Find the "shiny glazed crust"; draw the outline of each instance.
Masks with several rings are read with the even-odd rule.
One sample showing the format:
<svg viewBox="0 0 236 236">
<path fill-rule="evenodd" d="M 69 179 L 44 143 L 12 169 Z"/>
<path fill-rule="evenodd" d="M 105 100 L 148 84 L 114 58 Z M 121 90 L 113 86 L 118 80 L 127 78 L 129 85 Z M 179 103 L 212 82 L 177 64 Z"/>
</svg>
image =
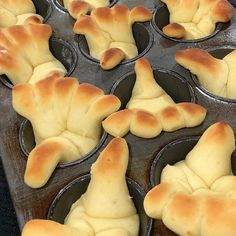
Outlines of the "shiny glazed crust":
<svg viewBox="0 0 236 236">
<path fill-rule="evenodd" d="M 118 98 L 113 95 L 104 95 L 102 90 L 90 84 L 79 84 L 76 78 L 64 78 L 59 75 L 55 75 L 49 77 L 34 84 L 21 84 L 14 87 L 12 91 L 13 97 L 13 107 L 19 114 L 30 120 L 35 135 L 36 147 L 30 152 L 25 173 L 25 183 L 31 187 L 36 188 L 45 185 L 58 163 L 67 163 L 78 159 L 89 153 L 99 142 L 101 134 L 101 124 L 102 120 L 120 107 L 120 102 Z"/>
<path fill-rule="evenodd" d="M 49 220 L 32 220 L 25 224 L 22 234 L 22 236 L 38 235 L 43 236 L 61 235 L 68 236 L 82 235 L 85 236 L 137 236 L 139 229 L 139 218 L 132 200 L 129 194 L 125 179 L 125 175 L 127 168 L 129 155 L 128 151 L 128 147 L 125 140 L 120 138 L 114 138 L 101 153 L 96 162 L 92 165 L 91 172 L 91 180 L 85 193 L 73 204 L 69 214 L 68 215 L 65 220 L 65 226 Z"/>
<path fill-rule="evenodd" d="M 66 70 L 62 64 L 54 57 L 50 51 L 49 46 L 49 38 L 51 37 L 52 31 L 51 27 L 46 24 L 29 24 L 27 25 L 18 25 L 5 28 L 0 30 L 0 74 L 5 74 L 11 82 L 15 85 L 21 83 L 34 83 L 40 80 L 45 78 L 50 75 L 55 73 L 59 73 L 63 76 L 66 72 Z"/>
<path fill-rule="evenodd" d="M 161 183 L 149 191 L 144 200 L 144 207 L 147 214 L 151 217 L 157 219 L 162 219 L 163 223 L 170 229 L 179 235 L 187 236 L 188 235 L 208 236 L 215 235 L 226 235 L 233 236 L 236 232 L 235 222 L 236 199 L 235 201 L 236 191 L 236 177 L 231 175 L 231 155 L 235 148 L 235 140 L 233 131 L 227 123 L 223 122 L 219 122 L 210 126 L 203 134 L 194 148 L 188 154 L 185 160 L 178 162 L 174 166 L 168 165 L 163 169 L 161 176 Z"/>
<path fill-rule="evenodd" d="M 80 15 L 75 24 L 73 29 L 75 33 L 85 35 L 88 44 L 89 50 L 90 55 L 96 59 L 100 60 L 100 64 L 102 68 L 108 70 L 113 68 L 120 63 L 123 59 L 130 59 L 138 55 L 138 52 L 132 31 L 132 27 L 133 23 L 138 22 L 142 22 L 150 20 L 153 14 L 146 8 L 141 6 L 137 6 L 130 10 L 126 6 L 122 5 L 116 5 L 112 8 L 104 7 L 98 8 L 92 11 L 90 16 L 82 14 Z"/>
<path fill-rule="evenodd" d="M 163 32 L 167 35 L 171 37 L 177 38 L 192 39 L 197 39 L 202 38 L 208 36 L 213 33 L 218 22 L 229 22 L 233 15 L 233 8 L 230 3 L 226 0 L 187 0 L 183 1 L 175 0 L 161 0 L 167 5 L 170 15 L 169 24 L 163 28 Z"/>
<path fill-rule="evenodd" d="M 102 123 L 105 130 L 110 134 L 117 137 L 118 136 L 122 137 L 130 131 L 133 134 L 145 138 L 151 138 L 159 135 L 162 130 L 170 132 L 185 127 L 193 127 L 199 125 L 205 119 L 206 113 L 206 109 L 199 105 L 193 103 L 185 102 L 176 104 L 166 92 L 159 86 L 154 78 L 152 69 L 149 63 L 146 59 L 142 58 L 137 60 L 135 65 L 136 79 L 131 98 L 127 105 L 127 109 L 116 112 L 112 114 L 107 118 Z"/>
<path fill-rule="evenodd" d="M 235 99 L 236 97 L 236 76 L 235 78 L 236 72 L 235 64 L 236 62 L 236 50 L 234 50 L 223 58 L 222 59 L 218 59 L 214 57 L 209 53 L 203 49 L 195 48 L 189 48 L 191 49 L 186 49 L 179 51 L 175 54 L 175 58 L 176 62 L 187 69 L 189 69 L 192 73 L 196 75 L 200 83 L 205 89 L 214 94 L 220 96 L 228 98 Z"/>
</svg>

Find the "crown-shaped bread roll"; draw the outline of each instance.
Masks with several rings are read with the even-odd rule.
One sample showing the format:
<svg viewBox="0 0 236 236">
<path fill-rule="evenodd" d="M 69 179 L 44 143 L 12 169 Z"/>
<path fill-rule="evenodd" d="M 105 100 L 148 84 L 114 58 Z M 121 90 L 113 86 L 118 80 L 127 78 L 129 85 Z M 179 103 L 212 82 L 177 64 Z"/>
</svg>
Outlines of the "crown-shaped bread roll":
<svg viewBox="0 0 236 236">
<path fill-rule="evenodd" d="M 72 236 L 76 235 L 93 236 L 138 236 L 139 228 L 139 218 L 127 187 L 125 175 L 127 168 L 129 155 L 128 151 L 128 147 L 125 140 L 120 138 L 114 138 L 101 153 L 96 161 L 91 168 L 91 180 L 86 191 L 72 206 L 70 211 L 65 220 L 65 226 L 52 221 L 46 220 L 33 220 L 28 222 L 25 226 L 23 230 L 22 236 L 38 236 L 55 235 Z"/>
<path fill-rule="evenodd" d="M 80 16 L 77 20 L 75 24 L 73 29 L 75 33 L 85 35 L 88 44 L 90 55 L 96 59 L 100 60 L 100 64 L 103 69 L 112 69 L 117 65 L 124 59 L 129 59 L 134 57 L 138 55 L 138 50 L 133 36 L 132 27 L 133 23 L 138 22 L 142 22 L 150 20 L 153 14 L 146 8 L 141 6 L 137 6 L 130 10 L 125 6 L 123 5 L 116 5 L 112 8 L 104 7 L 98 8 L 92 11 L 90 16 L 82 14 Z"/>
<path fill-rule="evenodd" d="M 154 77 L 152 68 L 147 60 L 143 58 L 137 60 L 135 66 L 136 80 L 130 100 L 127 105 L 127 109 L 119 111 L 111 115 L 103 121 L 103 127 L 110 135 L 123 137 L 129 131 L 133 134 L 145 138 L 150 138 L 159 135 L 162 130 L 170 132 L 185 127 L 193 127 L 198 125 L 205 119 L 206 111 L 202 106 L 192 103 L 186 102 L 178 103 L 176 104 L 172 99 L 157 83 Z"/>
<path fill-rule="evenodd" d="M 232 236 L 236 235 L 236 176 L 231 175 L 231 155 L 235 148 L 235 140 L 233 131 L 227 123 L 223 122 L 219 122 L 210 126 L 203 134 L 194 148 L 188 154 L 184 160 L 177 163 L 174 166 L 168 165 L 163 169 L 161 176 L 161 183 L 149 191 L 144 200 L 144 209 L 148 216 L 157 219 L 162 219 L 163 223 L 170 229 L 179 235 L 215 236 L 222 235 Z"/>
<path fill-rule="evenodd" d="M 233 9 L 230 3 L 226 0 L 186 0 L 182 1 L 178 0 L 161 0 L 167 5 L 170 15 L 169 24 L 163 28 L 163 32 L 167 35 L 171 37 L 189 39 L 197 39 L 205 37 L 209 35 L 214 32 L 217 22 L 228 22 L 232 18 L 233 14 Z"/>
<path fill-rule="evenodd" d="M 34 83 L 46 77 L 51 74 L 55 73 L 59 73 L 63 75 L 66 73 L 66 70 L 62 64 L 54 57 L 50 51 L 49 46 L 49 39 L 52 33 L 52 30 L 50 26 L 46 24 L 29 24 L 27 25 L 19 25 L 1 29 L 0 32 L 0 74 L 5 74 L 14 85 L 21 83 Z"/>
<path fill-rule="evenodd" d="M 0 28 L 3 28 L 15 25 L 27 24 L 31 23 L 42 23 L 43 19 L 40 15 L 36 14 L 36 10 L 32 0 L 0 0 Z"/>
<path fill-rule="evenodd" d="M 107 0 L 63 0 L 64 5 L 65 7 L 69 12 L 72 17 L 76 19 L 81 15 L 79 14 L 86 14 L 92 10 L 101 7 L 105 7 L 109 5 L 111 1 Z"/>
<path fill-rule="evenodd" d="M 67 163 L 78 159 L 85 155 L 95 147 L 100 140 L 101 132 L 101 124 L 102 120 L 113 112 L 119 109 L 120 105 L 119 99 L 113 95 L 105 95 L 102 90 L 90 84 L 79 84 L 76 78 L 65 78 L 52 76 L 33 84 L 21 84 L 14 87 L 12 92 L 13 100 L 13 107 L 18 113 L 26 118 L 31 122 L 35 136 L 36 146 L 30 153 L 27 162 L 25 174 L 25 183 L 31 187 L 36 188 L 43 186 L 48 180 L 58 163 Z"/>
<path fill-rule="evenodd" d="M 236 50 L 234 50 L 222 59 L 218 59 L 214 57 L 208 52 L 198 48 L 193 48 L 189 49 L 186 49 L 179 51 L 175 54 L 175 60 L 182 66 L 190 70 L 194 74 L 196 75 L 200 83 L 205 89 L 214 94 L 220 96 L 228 98 L 235 99 L 236 97 L 236 70 L 235 66 L 236 60 Z"/>
</svg>

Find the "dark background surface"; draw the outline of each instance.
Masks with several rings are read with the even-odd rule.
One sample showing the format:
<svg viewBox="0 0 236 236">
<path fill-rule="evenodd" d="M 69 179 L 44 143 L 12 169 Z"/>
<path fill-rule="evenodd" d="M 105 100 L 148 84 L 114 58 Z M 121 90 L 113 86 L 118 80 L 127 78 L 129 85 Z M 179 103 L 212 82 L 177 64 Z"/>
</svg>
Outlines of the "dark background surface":
<svg viewBox="0 0 236 236">
<path fill-rule="evenodd" d="M 5 175 L 3 168 L 1 158 L 0 160 L 0 235 L 3 236 L 16 236 L 20 235 L 15 213 L 11 200 L 8 187 L 6 180 Z"/>
<path fill-rule="evenodd" d="M 0 236 L 16 236 L 20 235 L 20 233 L 17 222 L 15 213 L 9 192 L 8 184 L 7 184 L 3 167 L 1 159 L 0 160 Z M 234 5 L 235 8 L 236 4 L 236 0 L 231 0 L 233 1 L 229 1 Z"/>
</svg>

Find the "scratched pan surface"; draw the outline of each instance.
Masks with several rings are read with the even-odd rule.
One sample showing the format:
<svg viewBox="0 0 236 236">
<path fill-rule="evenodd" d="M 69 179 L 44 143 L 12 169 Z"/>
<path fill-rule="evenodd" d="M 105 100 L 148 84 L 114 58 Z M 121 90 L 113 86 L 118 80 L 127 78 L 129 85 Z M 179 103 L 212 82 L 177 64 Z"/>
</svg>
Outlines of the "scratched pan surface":
<svg viewBox="0 0 236 236">
<path fill-rule="evenodd" d="M 145 56 L 156 70 L 155 75 L 160 76 L 160 83 L 177 101 L 190 100 L 202 105 L 208 110 L 206 119 L 200 126 L 188 129 L 183 129 L 170 133 L 161 133 L 158 137 L 150 139 L 142 139 L 130 134 L 124 136 L 129 145 L 130 155 L 129 165 L 126 176 L 139 184 L 144 191 L 148 191 L 151 187 L 150 174 L 153 165 L 153 161 L 163 147 L 172 142 L 176 142 L 201 135 L 212 123 L 223 120 L 229 123 L 236 133 L 236 102 L 232 100 L 222 99 L 211 94 L 200 86 L 194 77 L 186 70 L 175 63 L 174 58 L 174 53 L 179 50 L 191 47 L 199 47 L 212 52 L 222 58 L 226 51 L 236 48 L 236 15 L 234 9 L 234 15 L 230 23 L 220 26 L 214 35 L 203 40 L 195 42 L 174 41 L 163 36 L 158 29 L 169 21 L 164 18 L 168 15 L 160 1 L 123 0 L 110 2 L 113 4 L 126 4 L 129 8 L 142 3 L 154 13 L 153 21 L 134 26 L 134 32 L 141 56 Z M 4 84 L 0 82 L 0 152 L 20 228 L 29 220 L 33 218 L 46 218 L 51 204 L 59 191 L 73 180 L 89 173 L 91 165 L 96 159 L 99 153 L 106 145 L 112 137 L 108 135 L 96 151 L 91 156 L 80 163 L 66 167 L 57 168 L 46 186 L 37 190 L 31 189 L 24 184 L 23 177 L 26 164 L 26 157 L 20 146 L 19 135 L 21 124 L 24 119 L 14 112 L 11 103 L 11 89 Z M 60 5 L 61 1 L 53 0 L 34 0 L 38 13 L 45 17 L 45 22 L 53 27 L 53 36 L 55 40 L 51 40 L 51 48 L 54 54 L 70 71 L 70 75 L 77 77 L 81 83 L 86 82 L 91 83 L 101 88 L 107 93 L 111 91 L 121 98 L 123 107 L 129 98 L 134 81 L 134 59 L 123 63 L 111 71 L 103 71 L 97 62 L 86 56 L 86 45 L 82 38 L 72 32 L 74 21 Z M 176 235 L 170 231 L 159 221 L 154 221 L 150 235 Z M 174 87 L 161 76 L 173 75 Z M 174 151 L 173 160 L 170 158 L 170 163 L 178 159 L 178 151 Z M 162 8 L 161 14 L 156 12 Z M 163 160 L 161 165 L 169 161 Z M 186 97 L 181 99 L 181 93 Z M 163 167 L 158 167 L 159 172 Z M 176 86 L 179 82 L 182 86 Z M 161 19 L 157 14 L 162 15 Z M 32 146 L 33 141 L 29 140 Z M 129 79 L 128 83 L 125 79 Z"/>
</svg>

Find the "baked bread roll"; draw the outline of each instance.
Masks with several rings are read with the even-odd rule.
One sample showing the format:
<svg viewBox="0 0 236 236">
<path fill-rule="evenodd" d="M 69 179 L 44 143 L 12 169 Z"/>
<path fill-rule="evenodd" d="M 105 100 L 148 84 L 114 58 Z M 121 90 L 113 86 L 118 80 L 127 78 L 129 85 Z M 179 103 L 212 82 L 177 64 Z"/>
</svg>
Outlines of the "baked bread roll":
<svg viewBox="0 0 236 236">
<path fill-rule="evenodd" d="M 192 103 L 184 102 L 176 104 L 172 99 L 157 83 L 154 77 L 152 68 L 147 60 L 143 58 L 137 60 L 135 65 L 136 81 L 132 93 L 132 95 L 125 109 L 112 114 L 102 122 L 104 128 L 110 135 L 122 137 L 130 131 L 133 134 L 145 138 L 150 138 L 159 135 L 162 130 L 170 132 L 185 127 L 193 127 L 202 123 L 206 115 L 206 109 L 199 105 Z"/>
<path fill-rule="evenodd" d="M 113 95 L 105 95 L 102 90 L 90 84 L 79 84 L 76 78 L 64 78 L 54 75 L 38 82 L 34 84 L 21 84 L 14 87 L 12 91 L 13 101 L 12 100 L 14 110 L 26 118 L 31 122 L 35 136 L 36 146 L 30 153 L 27 162 L 24 179 L 26 184 L 33 188 L 41 187 L 46 184 L 58 163 L 66 163 L 74 161 L 84 156 L 98 144 L 101 134 L 101 124 L 102 120 L 113 112 L 119 109 L 120 105 L 119 99 Z"/>
<path fill-rule="evenodd" d="M 110 0 L 63 0 L 64 5 L 65 7 L 69 12 L 72 17 L 76 19 L 81 15 L 79 14 L 86 14 L 92 10 L 101 7 L 106 7 L 110 4 Z"/>
<path fill-rule="evenodd" d="M 15 25 L 27 24 L 31 23 L 42 23 L 43 19 L 40 15 L 36 14 L 36 10 L 32 0 L 0 0 L 0 28 L 3 28 Z"/>
<path fill-rule="evenodd" d="M 126 6 L 122 5 L 116 5 L 112 8 L 104 7 L 98 8 L 92 11 L 90 16 L 82 14 L 80 15 L 75 24 L 73 29 L 75 33 L 85 35 L 88 44 L 89 50 L 90 55 L 96 59 L 100 60 L 100 64 L 103 69 L 112 69 L 117 65 L 124 59 L 129 59 L 134 57 L 138 55 L 138 50 L 133 36 L 132 29 L 132 25 L 136 22 L 144 22 L 150 20 L 153 14 L 146 8 L 141 6 L 137 6 L 130 10 Z"/>
<path fill-rule="evenodd" d="M 170 15 L 169 20 L 170 24 L 169 24 L 163 28 L 163 32 L 167 35 L 171 37 L 189 39 L 197 39 L 205 37 L 209 35 L 215 31 L 216 23 L 221 22 L 229 22 L 233 15 L 233 8 L 230 3 L 226 0 L 187 0 L 183 1 L 175 0 L 161 0 L 167 5 Z"/>
<path fill-rule="evenodd" d="M 175 58 L 176 62 L 187 69 L 189 69 L 192 73 L 196 75 L 200 83 L 205 89 L 214 94 L 220 96 L 233 99 L 236 99 L 236 70 L 235 66 L 236 60 L 236 50 L 234 50 L 222 59 L 218 59 L 214 57 L 208 52 L 198 48 L 189 48 L 191 49 L 186 49 L 179 51 L 175 54 Z"/>
<path fill-rule="evenodd" d="M 63 76 L 66 72 L 66 70 L 62 64 L 54 57 L 50 51 L 49 46 L 49 39 L 52 33 L 52 30 L 50 26 L 46 24 L 31 24 L 27 25 L 19 25 L 1 29 L 0 32 L 0 75 L 5 74 L 11 82 L 15 85 L 21 83 L 34 83 L 54 73 L 59 73 Z"/>
<path fill-rule="evenodd" d="M 149 191 L 144 200 L 144 209 L 148 216 L 157 219 L 162 219 L 163 223 L 170 229 L 179 235 L 184 236 L 190 235 L 205 236 L 220 236 L 224 235 L 231 236 L 236 235 L 236 176 L 232 176 L 231 171 L 231 155 L 235 148 L 235 140 L 234 133 L 230 126 L 224 122 L 219 122 L 210 126 L 203 134 L 194 148 L 188 154 L 184 160 L 175 164 L 174 166 L 168 165 L 163 169 L 161 176 L 161 183 Z"/>
<path fill-rule="evenodd" d="M 127 168 L 129 155 L 128 151 L 128 147 L 125 140 L 120 138 L 114 138 L 101 153 L 96 161 L 91 168 L 91 180 L 86 191 L 72 206 L 70 211 L 65 220 L 65 226 L 52 221 L 46 220 L 33 220 L 28 222 L 23 229 L 22 236 L 32 236 L 32 232 L 35 236 L 57 235 L 70 236 L 78 235 L 91 236 L 138 236 L 139 230 L 139 217 L 137 213 L 133 202 L 128 190 L 126 182 L 125 175 Z"/>
</svg>

